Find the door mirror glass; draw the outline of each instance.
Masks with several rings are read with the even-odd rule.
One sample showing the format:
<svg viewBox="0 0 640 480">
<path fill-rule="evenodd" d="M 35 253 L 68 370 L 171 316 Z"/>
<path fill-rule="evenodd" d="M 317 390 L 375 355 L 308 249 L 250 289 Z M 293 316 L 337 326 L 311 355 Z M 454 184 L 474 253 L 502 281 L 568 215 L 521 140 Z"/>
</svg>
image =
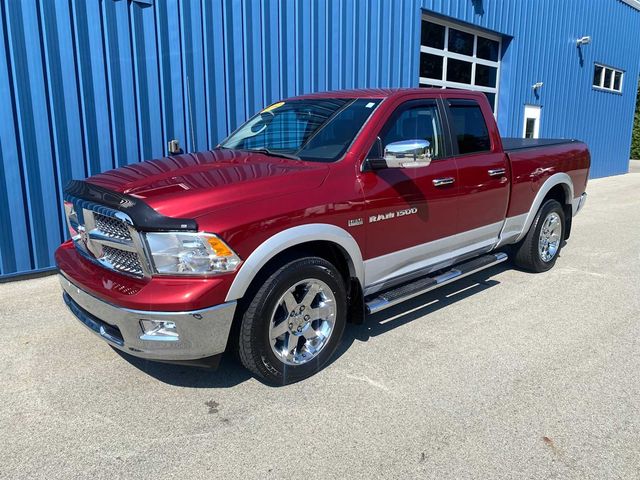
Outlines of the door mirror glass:
<svg viewBox="0 0 640 480">
<path fill-rule="evenodd" d="M 432 157 L 430 147 L 430 141 L 418 139 L 404 140 L 391 143 L 386 145 L 384 151 L 384 158 L 387 168 L 414 168 L 428 166 Z"/>
</svg>

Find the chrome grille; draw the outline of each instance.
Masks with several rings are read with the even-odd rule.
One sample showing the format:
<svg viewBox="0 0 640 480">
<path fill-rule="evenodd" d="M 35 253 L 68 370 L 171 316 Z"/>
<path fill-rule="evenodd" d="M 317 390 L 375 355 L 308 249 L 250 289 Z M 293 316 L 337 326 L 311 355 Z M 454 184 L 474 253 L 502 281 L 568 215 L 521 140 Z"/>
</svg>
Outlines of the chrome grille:
<svg viewBox="0 0 640 480">
<path fill-rule="evenodd" d="M 84 257 L 109 269 L 125 274 L 138 277 L 150 276 L 151 272 L 143 247 L 143 242 L 139 233 L 133 226 L 128 216 L 123 213 L 98 204 L 73 197 L 65 196 L 65 208 L 70 232 L 76 248 Z"/>
<path fill-rule="evenodd" d="M 94 212 L 93 215 L 96 229 L 103 233 L 105 236 L 121 240 L 131 240 L 131 236 L 127 224 L 121 220 Z"/>
<path fill-rule="evenodd" d="M 113 269 L 118 271 L 127 273 L 138 276 L 142 276 L 144 272 L 137 253 L 129 251 L 126 251 L 104 245 L 102 248 L 103 252 L 103 255 L 100 260 L 104 262 L 108 262 Z"/>
</svg>

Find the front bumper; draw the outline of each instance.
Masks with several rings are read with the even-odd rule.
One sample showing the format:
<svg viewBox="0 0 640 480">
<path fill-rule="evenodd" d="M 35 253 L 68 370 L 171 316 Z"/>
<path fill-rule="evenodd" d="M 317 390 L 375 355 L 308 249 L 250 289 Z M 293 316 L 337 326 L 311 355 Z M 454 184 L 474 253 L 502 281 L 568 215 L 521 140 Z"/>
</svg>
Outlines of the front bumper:
<svg viewBox="0 0 640 480">
<path fill-rule="evenodd" d="M 132 355 L 143 358 L 162 361 L 182 361 L 195 360 L 213 356 L 224 352 L 236 308 L 236 302 L 229 302 L 204 309 L 184 312 L 158 312 L 142 310 L 134 310 L 116 306 L 94 297 L 75 284 L 62 271 L 59 277 L 63 292 L 63 298 L 70 310 L 85 326 L 112 346 Z M 178 336 L 171 339 L 164 338 L 150 339 L 144 335 L 139 320 L 157 320 L 175 323 Z"/>
</svg>

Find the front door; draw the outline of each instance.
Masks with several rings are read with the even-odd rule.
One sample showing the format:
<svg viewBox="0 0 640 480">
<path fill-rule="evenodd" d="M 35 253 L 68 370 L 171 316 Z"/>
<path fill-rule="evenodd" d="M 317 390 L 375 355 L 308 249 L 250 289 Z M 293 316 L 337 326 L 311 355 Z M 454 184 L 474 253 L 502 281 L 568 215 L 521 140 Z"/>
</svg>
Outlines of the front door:
<svg viewBox="0 0 640 480">
<path fill-rule="evenodd" d="M 424 269 L 444 260 L 450 247 L 446 239 L 459 233 L 458 214 L 458 173 L 455 159 L 450 156 L 443 128 L 444 112 L 435 99 L 410 101 L 404 103 L 394 112 L 378 134 L 379 141 L 370 154 L 370 158 L 380 158 L 385 146 L 391 143 L 404 140 L 428 140 L 431 145 L 432 160 L 430 165 L 417 168 L 388 168 L 362 172 L 361 179 L 366 205 L 365 221 L 366 227 L 365 286 L 380 285 L 393 279 L 405 278 L 413 272 Z"/>
</svg>

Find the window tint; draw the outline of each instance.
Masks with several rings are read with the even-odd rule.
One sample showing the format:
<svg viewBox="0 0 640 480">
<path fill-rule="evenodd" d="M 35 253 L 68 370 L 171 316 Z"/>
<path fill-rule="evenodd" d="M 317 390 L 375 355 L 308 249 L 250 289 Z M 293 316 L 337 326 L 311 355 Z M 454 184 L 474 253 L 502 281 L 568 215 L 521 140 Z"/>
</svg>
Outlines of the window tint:
<svg viewBox="0 0 640 480">
<path fill-rule="evenodd" d="M 613 71 L 612 69 L 606 68 L 604 72 L 604 77 L 603 88 L 610 88 Z"/>
<path fill-rule="evenodd" d="M 486 96 L 489 103 L 492 109 L 492 111 L 495 111 L 496 95 L 495 93 L 491 93 L 485 92 L 485 96 Z"/>
<path fill-rule="evenodd" d="M 448 60 L 447 77 L 447 81 L 467 84 L 471 84 L 471 79 L 472 63 L 450 58 Z"/>
<path fill-rule="evenodd" d="M 593 85 L 596 86 L 600 87 L 602 84 L 602 75 L 604 67 L 595 64 Z"/>
<path fill-rule="evenodd" d="M 220 144 L 222 148 L 244 150 L 255 150 L 266 149 L 274 153 L 293 155 L 305 160 L 326 162 L 338 160 L 351 144 L 357 133 L 379 104 L 379 99 L 310 99 L 306 100 L 291 100 L 276 103 L 253 117 Z"/>
<path fill-rule="evenodd" d="M 422 21 L 421 44 L 423 45 L 439 49 L 444 49 L 445 27 L 441 25 L 426 21 Z"/>
<path fill-rule="evenodd" d="M 475 84 L 481 86 L 496 87 L 497 77 L 497 68 L 492 67 L 479 64 L 476 65 L 475 80 Z"/>
<path fill-rule="evenodd" d="M 615 73 L 613 89 L 620 92 L 621 88 L 622 72 L 618 71 L 615 71 Z"/>
<path fill-rule="evenodd" d="M 451 100 L 449 104 L 454 133 L 458 146 L 459 154 L 467 154 L 477 152 L 489 151 L 491 148 L 491 144 L 485 120 L 479 105 L 475 101 L 459 100 Z"/>
<path fill-rule="evenodd" d="M 532 118 L 527 118 L 525 124 L 525 133 L 524 137 L 529 139 L 530 138 L 534 138 L 534 134 L 535 128 L 536 119 Z"/>
<path fill-rule="evenodd" d="M 307 160 L 328 162 L 340 158 L 351 144 L 366 121 L 380 102 L 376 99 L 358 99 L 348 107 L 342 110 L 314 135 L 298 153 L 302 159 Z"/>
<path fill-rule="evenodd" d="M 383 149 L 388 144 L 404 140 L 413 140 L 417 139 L 430 141 L 431 147 L 431 153 L 433 158 L 438 158 L 444 156 L 444 147 L 442 133 L 441 123 L 436 104 L 430 104 L 418 105 L 405 109 L 398 115 L 394 115 L 390 121 L 384 128 L 380 136 L 381 141 L 380 145 Z M 382 156 L 382 152 L 378 152 L 369 156 L 373 158 Z"/>
<path fill-rule="evenodd" d="M 483 59 L 494 61 L 498 61 L 499 53 L 499 42 L 492 40 L 479 36 L 477 38 L 477 57 Z"/>
<path fill-rule="evenodd" d="M 422 52 L 420 54 L 420 76 L 426 78 L 439 79 L 441 80 L 443 76 L 443 57 Z"/>
<path fill-rule="evenodd" d="M 451 52 L 457 53 L 469 56 L 473 55 L 474 35 L 469 33 L 458 30 L 453 28 L 449 28 L 448 49 Z"/>
</svg>

